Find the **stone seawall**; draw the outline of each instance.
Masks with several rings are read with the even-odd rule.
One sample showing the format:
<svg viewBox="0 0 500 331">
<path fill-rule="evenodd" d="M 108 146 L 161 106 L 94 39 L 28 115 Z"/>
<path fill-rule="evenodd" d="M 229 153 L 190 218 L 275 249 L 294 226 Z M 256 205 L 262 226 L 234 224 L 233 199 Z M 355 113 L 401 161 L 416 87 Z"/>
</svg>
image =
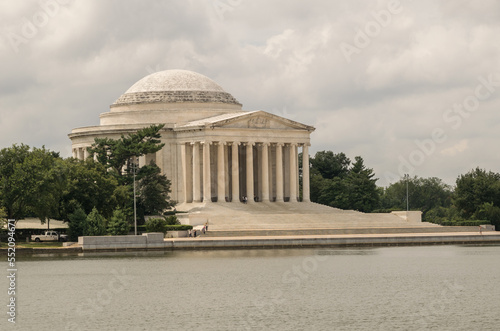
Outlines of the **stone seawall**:
<svg viewBox="0 0 500 331">
<path fill-rule="evenodd" d="M 139 236 L 125 236 L 79 237 L 79 246 L 66 247 L 49 249 L 45 248 L 20 248 L 15 251 L 22 255 L 41 254 L 75 254 L 83 252 L 115 252 L 159 250 L 163 251 L 182 250 L 259 249 L 304 248 L 330 248 L 353 247 L 400 246 L 423 245 L 500 245 L 500 232 L 488 232 L 481 234 L 474 232 L 458 232 L 454 233 L 436 233 L 362 234 L 340 235 L 321 235 L 246 237 L 208 237 L 186 238 L 172 238 L 164 239 L 162 233 L 150 233 Z M 0 249 L 1 254 L 7 253 L 7 249 Z"/>
<path fill-rule="evenodd" d="M 257 237 L 226 237 L 222 238 L 212 237 L 182 238 L 173 238 L 163 239 L 163 234 L 147 234 L 140 236 L 96 237 L 79 237 L 79 242 L 84 252 L 95 251 L 119 251 L 142 250 L 182 250 L 215 249 L 288 248 L 315 247 L 376 246 L 417 245 L 458 244 L 500 244 L 500 232 L 490 232 L 481 234 L 468 232 L 455 233 L 372 234 L 332 235 L 275 236 Z"/>
</svg>

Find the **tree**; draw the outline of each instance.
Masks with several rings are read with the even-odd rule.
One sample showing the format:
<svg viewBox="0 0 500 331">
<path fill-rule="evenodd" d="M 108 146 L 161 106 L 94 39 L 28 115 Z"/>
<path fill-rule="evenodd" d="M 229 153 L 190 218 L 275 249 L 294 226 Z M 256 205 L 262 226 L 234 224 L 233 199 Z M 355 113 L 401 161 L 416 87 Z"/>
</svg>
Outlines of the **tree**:
<svg viewBox="0 0 500 331">
<path fill-rule="evenodd" d="M 108 169 L 111 168 L 114 174 L 120 181 L 123 185 L 123 173 L 127 175 L 125 179 L 126 183 L 130 183 L 131 167 L 132 158 L 136 158 L 151 153 L 155 153 L 163 148 L 165 144 L 160 142 L 161 134 L 158 132 L 165 126 L 163 125 L 152 125 L 137 131 L 137 132 L 126 136 L 122 135 L 120 139 L 116 140 L 108 138 L 95 138 L 95 141 L 89 149 L 90 157 L 97 156 L 97 160 Z"/>
<path fill-rule="evenodd" d="M 142 167 L 138 174 L 139 181 L 138 186 L 138 192 L 139 196 L 138 203 L 143 215 L 149 215 L 162 214 L 164 210 L 172 207 L 176 203 L 170 199 L 169 195 L 170 191 L 170 182 L 165 175 L 162 175 L 159 167 L 152 163 L 151 165 Z"/>
<path fill-rule="evenodd" d="M 127 221 L 126 215 L 124 211 L 119 209 L 115 209 L 117 210 L 114 210 L 113 214 L 108 223 L 107 228 L 107 233 L 110 235 L 126 235 L 128 234 L 130 230 L 130 226 L 128 222 Z"/>
<path fill-rule="evenodd" d="M 123 203 L 122 199 L 130 199 L 116 194 L 118 187 L 118 182 L 112 175 L 107 172 L 105 167 L 101 164 L 89 159 L 82 161 L 70 158 L 63 161 L 63 170 L 60 170 L 64 173 L 66 184 L 61 199 L 59 208 L 61 217 L 65 219 L 78 208 L 82 208 L 85 213 L 90 213 L 94 207 L 105 217 L 109 218 L 117 206 Z"/>
<path fill-rule="evenodd" d="M 8 221 L 6 217 L 7 217 L 7 214 L 4 208 L 2 207 L 0 207 L 0 233 L 6 226 Z"/>
<path fill-rule="evenodd" d="M 316 153 L 314 157 L 310 159 L 310 163 L 313 169 L 316 169 L 323 178 L 328 179 L 332 179 L 335 177 L 345 177 L 349 172 L 350 159 L 343 153 L 334 154 L 332 151 L 321 151 Z"/>
<path fill-rule="evenodd" d="M 446 208 L 450 207 L 452 190 L 450 186 L 442 182 L 442 180 L 436 177 L 422 178 L 416 176 L 408 180 L 408 186 L 409 206 L 411 210 L 419 210 L 423 212 L 423 219 L 427 220 L 427 213 L 432 210 L 441 207 Z M 388 186 L 384 191 L 380 205 L 381 209 L 406 210 L 406 187 L 407 183 L 405 179 L 401 180 Z M 430 214 L 434 219 L 445 212 L 442 210 L 436 210 Z"/>
<path fill-rule="evenodd" d="M 330 151 L 327 152 L 324 151 L 316 153 L 315 158 L 311 158 L 310 184 L 311 190 L 311 201 L 343 209 L 352 209 L 367 212 L 374 210 L 378 206 L 380 191 L 376 185 L 377 179 L 374 179 L 374 174 L 372 169 L 365 167 L 363 159 L 359 156 L 355 157 L 355 162 L 351 166 L 351 160 L 343 153 L 335 154 Z"/>
<path fill-rule="evenodd" d="M 106 234 L 106 222 L 105 218 L 101 215 L 99 213 L 97 209 L 93 207 L 93 210 L 87 215 L 85 228 L 84 235 L 89 236 L 101 236 Z"/>
<path fill-rule="evenodd" d="M 5 207 L 8 218 L 15 219 L 19 219 L 24 218 L 27 214 L 32 214 L 40 218 L 43 222 L 51 217 L 57 216 L 57 208 L 54 208 L 54 199 L 56 199 L 58 192 L 53 182 L 54 178 L 49 173 L 56 161 L 59 157 L 58 153 L 52 152 L 43 148 L 34 148 L 31 150 L 29 146 L 23 144 L 19 145 L 14 145 L 9 148 L 5 148 L 0 151 L 0 205 Z"/>
<path fill-rule="evenodd" d="M 500 225 L 500 207 L 492 205 L 494 204 L 492 203 L 486 202 L 481 205 L 478 208 L 472 217 L 478 220 L 487 220 L 491 222 L 491 224 L 495 225 L 497 230 L 499 229 Z"/>
<path fill-rule="evenodd" d="M 454 205 L 462 212 L 464 216 L 468 218 L 471 217 L 486 203 L 491 203 L 493 206 L 500 207 L 500 174 L 476 168 L 464 175 L 460 175 L 457 179 L 456 183 L 456 187 L 453 200 Z"/>
<path fill-rule="evenodd" d="M 86 231 L 87 225 L 87 216 L 84 211 L 80 206 L 73 213 L 69 215 L 69 223 L 68 236 L 70 241 L 77 241 L 79 236 L 84 236 Z"/>
<path fill-rule="evenodd" d="M 352 209 L 364 212 L 370 212 L 378 207 L 380 196 L 376 184 L 377 178 L 374 179 L 374 174 L 372 169 L 366 167 L 363 160 L 360 156 L 356 156 L 355 161 L 349 171 L 349 173 L 345 179 L 345 191 L 341 198 L 343 200 L 343 204 L 350 209 Z"/>
<path fill-rule="evenodd" d="M 115 190 L 113 196 L 117 202 L 113 207 L 123 209 L 126 214 L 130 215 L 130 207 L 133 203 L 133 176 L 132 167 L 138 157 L 159 151 L 165 144 L 161 143 L 161 139 L 160 131 L 165 125 L 153 125 L 126 136 L 121 135 L 121 139 L 116 140 L 107 138 L 96 138 L 95 142 L 89 150 L 91 156 L 96 156 L 98 161 L 103 164 L 106 169 L 110 169 L 110 173 L 117 179 L 119 185 Z M 157 214 L 174 205 L 169 196 L 170 190 L 170 182 L 165 176 L 161 174 L 161 170 L 153 163 L 135 170 L 138 196 L 138 212 L 139 220 L 143 222 L 145 214 Z"/>
</svg>

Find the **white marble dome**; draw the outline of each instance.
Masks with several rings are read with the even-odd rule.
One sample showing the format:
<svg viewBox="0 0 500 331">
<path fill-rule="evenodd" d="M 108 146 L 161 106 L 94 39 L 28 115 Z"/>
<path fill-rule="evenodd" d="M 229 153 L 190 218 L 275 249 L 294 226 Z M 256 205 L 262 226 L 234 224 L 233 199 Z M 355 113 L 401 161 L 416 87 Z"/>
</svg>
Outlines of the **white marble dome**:
<svg viewBox="0 0 500 331">
<path fill-rule="evenodd" d="M 151 74 L 143 78 L 134 84 L 121 96 L 115 102 L 113 106 L 132 104 L 157 103 L 219 103 L 241 105 L 231 94 L 227 93 L 224 89 L 211 79 L 201 74 L 186 70 L 166 70 Z"/>
<path fill-rule="evenodd" d="M 166 70 L 151 74 L 143 78 L 130 87 L 125 93 L 145 92 L 152 91 L 207 91 L 226 92 L 219 85 L 209 78 L 196 72 L 185 70 Z"/>
</svg>

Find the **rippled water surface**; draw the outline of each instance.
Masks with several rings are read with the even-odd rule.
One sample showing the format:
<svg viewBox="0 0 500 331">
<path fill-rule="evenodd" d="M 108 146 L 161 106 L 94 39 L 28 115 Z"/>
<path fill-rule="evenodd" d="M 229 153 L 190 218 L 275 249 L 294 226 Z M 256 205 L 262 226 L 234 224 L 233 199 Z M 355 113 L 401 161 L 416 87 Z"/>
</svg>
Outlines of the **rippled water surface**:
<svg viewBox="0 0 500 331">
<path fill-rule="evenodd" d="M 423 247 L 403 247 L 307 250 L 265 250 L 166 252 L 87 254 L 80 256 L 23 258 L 18 264 L 17 330 L 500 330 L 500 246 L 427 246 Z M 11 329 L 5 313 L 0 330 Z M 7 293 L 8 283 L 2 278 L 0 293 Z"/>
</svg>

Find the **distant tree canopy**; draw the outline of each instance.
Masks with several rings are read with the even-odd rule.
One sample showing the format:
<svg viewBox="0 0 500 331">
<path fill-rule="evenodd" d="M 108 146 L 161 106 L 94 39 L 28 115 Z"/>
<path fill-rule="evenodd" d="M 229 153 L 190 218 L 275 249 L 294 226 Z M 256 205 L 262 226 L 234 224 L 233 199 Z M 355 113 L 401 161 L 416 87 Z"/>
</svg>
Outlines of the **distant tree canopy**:
<svg viewBox="0 0 500 331">
<path fill-rule="evenodd" d="M 30 149 L 29 146 L 21 144 L 0 150 L 0 206 L 4 207 L 8 218 L 15 219 L 21 218 L 32 213 L 44 221 L 49 217 L 57 213 L 55 201 L 60 193 L 55 191 L 55 188 L 58 184 L 58 179 L 56 173 L 52 170 L 55 166 L 56 161 L 59 157 L 58 153 L 47 150 L 43 147 Z"/>
<path fill-rule="evenodd" d="M 453 198 L 453 203 L 459 212 L 467 218 L 484 219 L 491 221 L 491 223 L 496 225 L 498 230 L 500 226 L 500 174 L 476 168 L 464 175 L 460 175 L 457 179 L 456 186 Z"/>
<path fill-rule="evenodd" d="M 452 191 L 450 186 L 443 183 L 441 179 L 435 177 L 427 178 L 420 178 L 416 176 L 408 179 L 408 203 L 410 210 L 419 210 L 423 212 L 425 219 L 425 214 L 432 209 L 438 207 L 449 207 L 451 203 L 451 197 Z M 381 200 L 381 209 L 406 210 L 407 206 L 406 194 L 407 182 L 404 178 L 388 186 L 384 191 Z"/>
<path fill-rule="evenodd" d="M 82 161 L 71 158 L 63 159 L 58 154 L 43 148 L 31 148 L 26 145 L 16 145 L 0 150 L 0 209 L 4 210 L 7 218 L 20 219 L 27 217 L 36 217 L 45 222 L 50 219 L 71 220 L 70 215 L 90 215 L 94 225 L 93 230 L 96 234 L 102 232 L 101 219 L 111 219 L 114 214 L 114 224 L 120 217 L 114 211 L 119 208 L 129 219 L 133 208 L 133 177 L 131 163 L 140 156 L 158 151 L 165 145 L 161 143 L 159 132 L 164 125 L 154 125 L 117 140 L 105 138 L 96 140 L 90 149 L 91 155 L 96 155 L 99 162 L 94 162 L 92 157 Z M 172 207 L 174 202 L 170 200 L 170 182 L 154 163 L 142 167 L 136 171 L 138 209 L 142 214 L 161 214 L 164 210 Z M 118 231 L 115 226 L 113 231 Z"/>
<path fill-rule="evenodd" d="M 332 151 L 322 151 L 317 153 L 310 159 L 311 169 L 310 173 L 311 201 L 342 209 L 351 209 L 365 212 L 369 212 L 379 207 L 379 190 L 376 185 L 377 180 L 374 176 L 373 170 L 365 166 L 363 159 L 359 156 L 355 157 L 355 161 L 351 166 L 351 160 L 343 153 L 334 154 Z"/>
</svg>

